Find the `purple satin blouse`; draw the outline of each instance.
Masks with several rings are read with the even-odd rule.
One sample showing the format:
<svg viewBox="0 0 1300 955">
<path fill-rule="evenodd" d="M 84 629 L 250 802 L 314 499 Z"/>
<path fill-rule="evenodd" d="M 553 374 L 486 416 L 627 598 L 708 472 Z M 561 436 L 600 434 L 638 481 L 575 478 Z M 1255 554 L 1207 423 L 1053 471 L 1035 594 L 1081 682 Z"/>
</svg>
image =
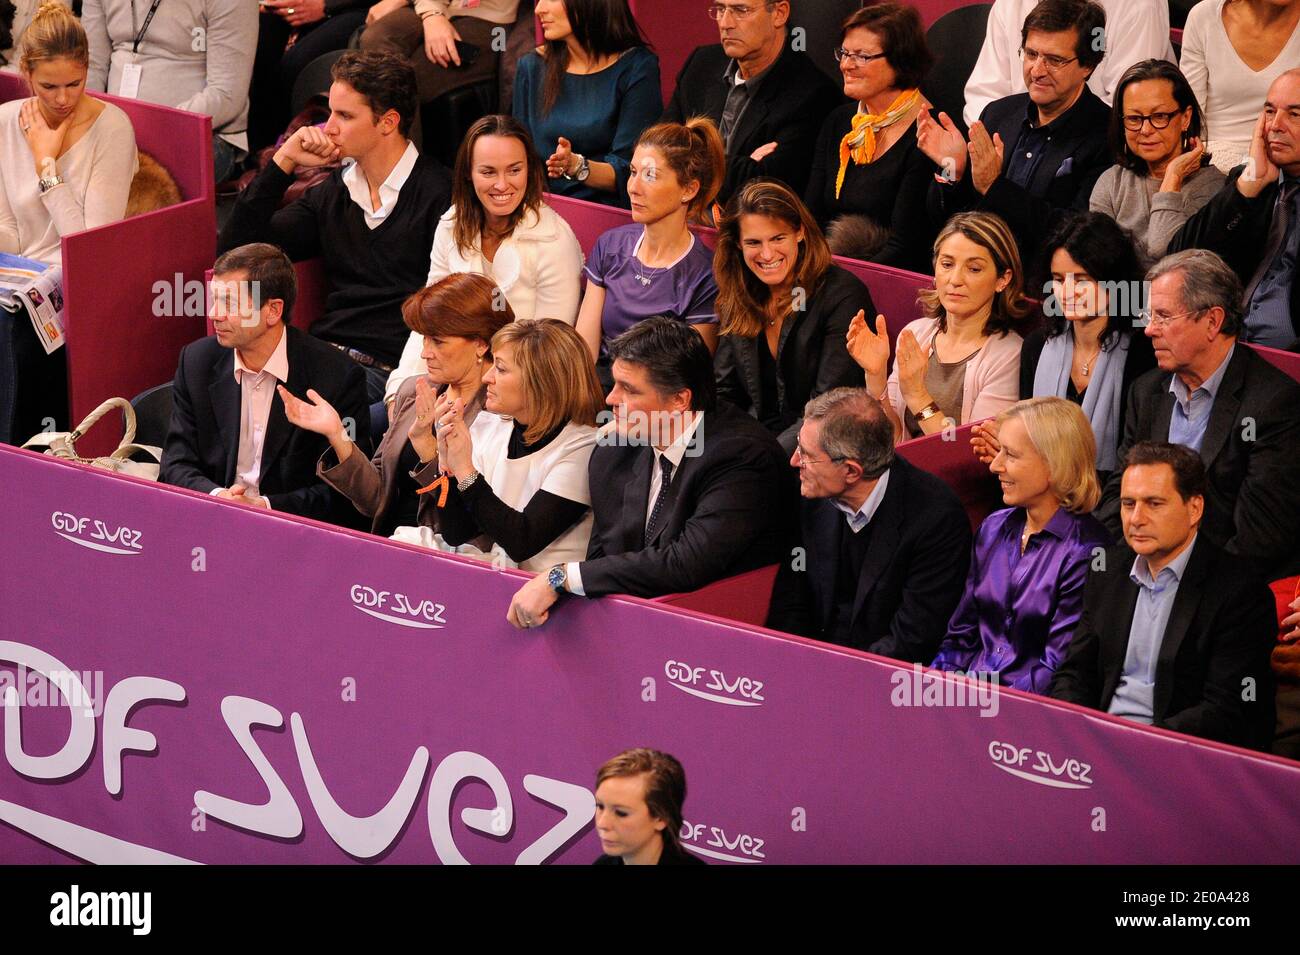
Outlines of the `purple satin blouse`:
<svg viewBox="0 0 1300 955">
<path fill-rule="evenodd" d="M 964 594 L 950 621 L 947 635 L 932 665 L 935 669 L 1000 673 L 1001 684 L 1043 695 L 1067 649 L 1082 611 L 1084 587 L 1095 549 L 1109 547 L 1111 540 L 1103 525 L 1089 514 L 1077 515 L 1060 508 L 1041 531 L 1032 537 L 1023 556 L 1020 552 L 1020 538 L 1025 526 L 1026 512 L 1020 507 L 995 511 L 979 526 Z"/>
</svg>

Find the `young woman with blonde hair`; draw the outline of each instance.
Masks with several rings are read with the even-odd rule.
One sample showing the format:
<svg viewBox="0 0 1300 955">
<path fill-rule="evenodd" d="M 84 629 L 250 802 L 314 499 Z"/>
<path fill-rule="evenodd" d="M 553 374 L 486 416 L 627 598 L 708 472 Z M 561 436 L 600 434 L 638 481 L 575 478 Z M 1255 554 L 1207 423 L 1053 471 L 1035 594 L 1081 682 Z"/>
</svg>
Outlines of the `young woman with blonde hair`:
<svg viewBox="0 0 1300 955">
<path fill-rule="evenodd" d="M 445 447 L 436 466 L 426 466 L 419 476 L 434 481 L 440 469 L 449 479 L 449 496 L 439 514 L 442 540 L 454 547 L 486 534 L 520 568 L 539 572 L 558 563 L 585 560 L 592 526 L 587 465 L 596 443 L 596 418 L 605 403 L 585 346 L 572 327 L 555 319 L 507 324 L 491 340 L 492 363 L 484 371 L 487 414 L 498 416 L 490 432 L 481 437 L 466 425 L 464 401 L 442 393 L 433 408 L 439 440 Z"/>
<path fill-rule="evenodd" d="M 120 108 L 84 95 L 89 64 L 89 47 L 84 29 L 68 8 L 55 0 L 48 0 L 40 6 L 18 44 L 18 66 L 34 95 L 0 105 L 0 251 L 51 264 L 60 263 L 61 237 L 123 219 L 137 162 L 136 145 L 131 121 Z"/>
</svg>

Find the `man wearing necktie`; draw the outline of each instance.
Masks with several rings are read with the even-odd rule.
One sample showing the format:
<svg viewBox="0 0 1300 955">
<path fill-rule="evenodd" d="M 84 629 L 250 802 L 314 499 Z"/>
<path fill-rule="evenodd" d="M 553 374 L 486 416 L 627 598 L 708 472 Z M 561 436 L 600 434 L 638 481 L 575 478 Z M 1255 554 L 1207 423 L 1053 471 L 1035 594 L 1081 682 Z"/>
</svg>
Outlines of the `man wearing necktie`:
<svg viewBox="0 0 1300 955">
<path fill-rule="evenodd" d="M 556 565 L 526 584 L 513 598 L 507 618 L 522 630 L 543 624 L 561 593 L 592 597 L 618 593 L 649 597 L 693 591 L 712 582 L 788 559 L 796 497 L 782 450 L 773 435 L 752 417 L 716 399 L 716 384 L 707 347 L 689 325 L 664 316 L 642 321 L 609 344 L 614 386 L 607 399 L 613 417 L 602 430 L 588 467 L 594 524 L 586 561 Z"/>
</svg>

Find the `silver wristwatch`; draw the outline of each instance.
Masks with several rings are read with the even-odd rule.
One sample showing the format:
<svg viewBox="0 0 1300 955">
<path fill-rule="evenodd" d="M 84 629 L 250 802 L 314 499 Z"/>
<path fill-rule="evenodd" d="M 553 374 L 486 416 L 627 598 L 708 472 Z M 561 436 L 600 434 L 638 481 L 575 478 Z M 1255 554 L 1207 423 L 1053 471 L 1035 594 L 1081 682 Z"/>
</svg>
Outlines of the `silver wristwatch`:
<svg viewBox="0 0 1300 955">
<path fill-rule="evenodd" d="M 574 174 L 570 175 L 566 173 L 563 177 L 571 181 L 584 182 L 587 180 L 590 174 L 590 162 L 584 155 L 574 153 L 580 161 L 579 169 Z"/>
<path fill-rule="evenodd" d="M 64 179 L 58 175 L 50 177 L 41 177 L 38 182 L 39 190 L 42 195 L 54 188 L 64 183 Z"/>
</svg>

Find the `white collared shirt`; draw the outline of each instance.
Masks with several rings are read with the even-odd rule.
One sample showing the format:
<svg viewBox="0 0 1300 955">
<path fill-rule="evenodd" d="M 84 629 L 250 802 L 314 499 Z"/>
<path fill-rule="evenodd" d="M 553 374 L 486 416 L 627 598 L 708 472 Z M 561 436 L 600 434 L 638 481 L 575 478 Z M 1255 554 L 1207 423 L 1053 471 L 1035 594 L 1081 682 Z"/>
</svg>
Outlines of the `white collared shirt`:
<svg viewBox="0 0 1300 955">
<path fill-rule="evenodd" d="M 253 372 L 245 365 L 237 349 L 234 356 L 234 377 L 241 390 L 240 427 L 235 480 L 248 489 L 248 493 L 260 495 L 259 487 L 264 443 L 277 382 L 286 384 L 289 371 L 287 357 L 287 334 L 282 325 L 280 339 L 274 351 L 260 372 Z"/>
<path fill-rule="evenodd" d="M 887 469 L 877 480 L 874 488 L 859 509 L 855 510 L 837 498 L 832 498 L 831 503 L 845 514 L 847 523 L 854 534 L 858 533 L 869 524 L 882 501 L 887 487 L 890 473 Z"/>
<path fill-rule="evenodd" d="M 345 160 L 342 179 L 352 200 L 362 209 L 367 227 L 372 230 L 382 223 L 393 210 L 401 189 L 407 180 L 420 154 L 412 142 L 408 142 L 407 148 L 390 173 L 377 190 L 381 204 L 377 210 L 372 208 L 369 183 L 355 159 Z"/>
</svg>

